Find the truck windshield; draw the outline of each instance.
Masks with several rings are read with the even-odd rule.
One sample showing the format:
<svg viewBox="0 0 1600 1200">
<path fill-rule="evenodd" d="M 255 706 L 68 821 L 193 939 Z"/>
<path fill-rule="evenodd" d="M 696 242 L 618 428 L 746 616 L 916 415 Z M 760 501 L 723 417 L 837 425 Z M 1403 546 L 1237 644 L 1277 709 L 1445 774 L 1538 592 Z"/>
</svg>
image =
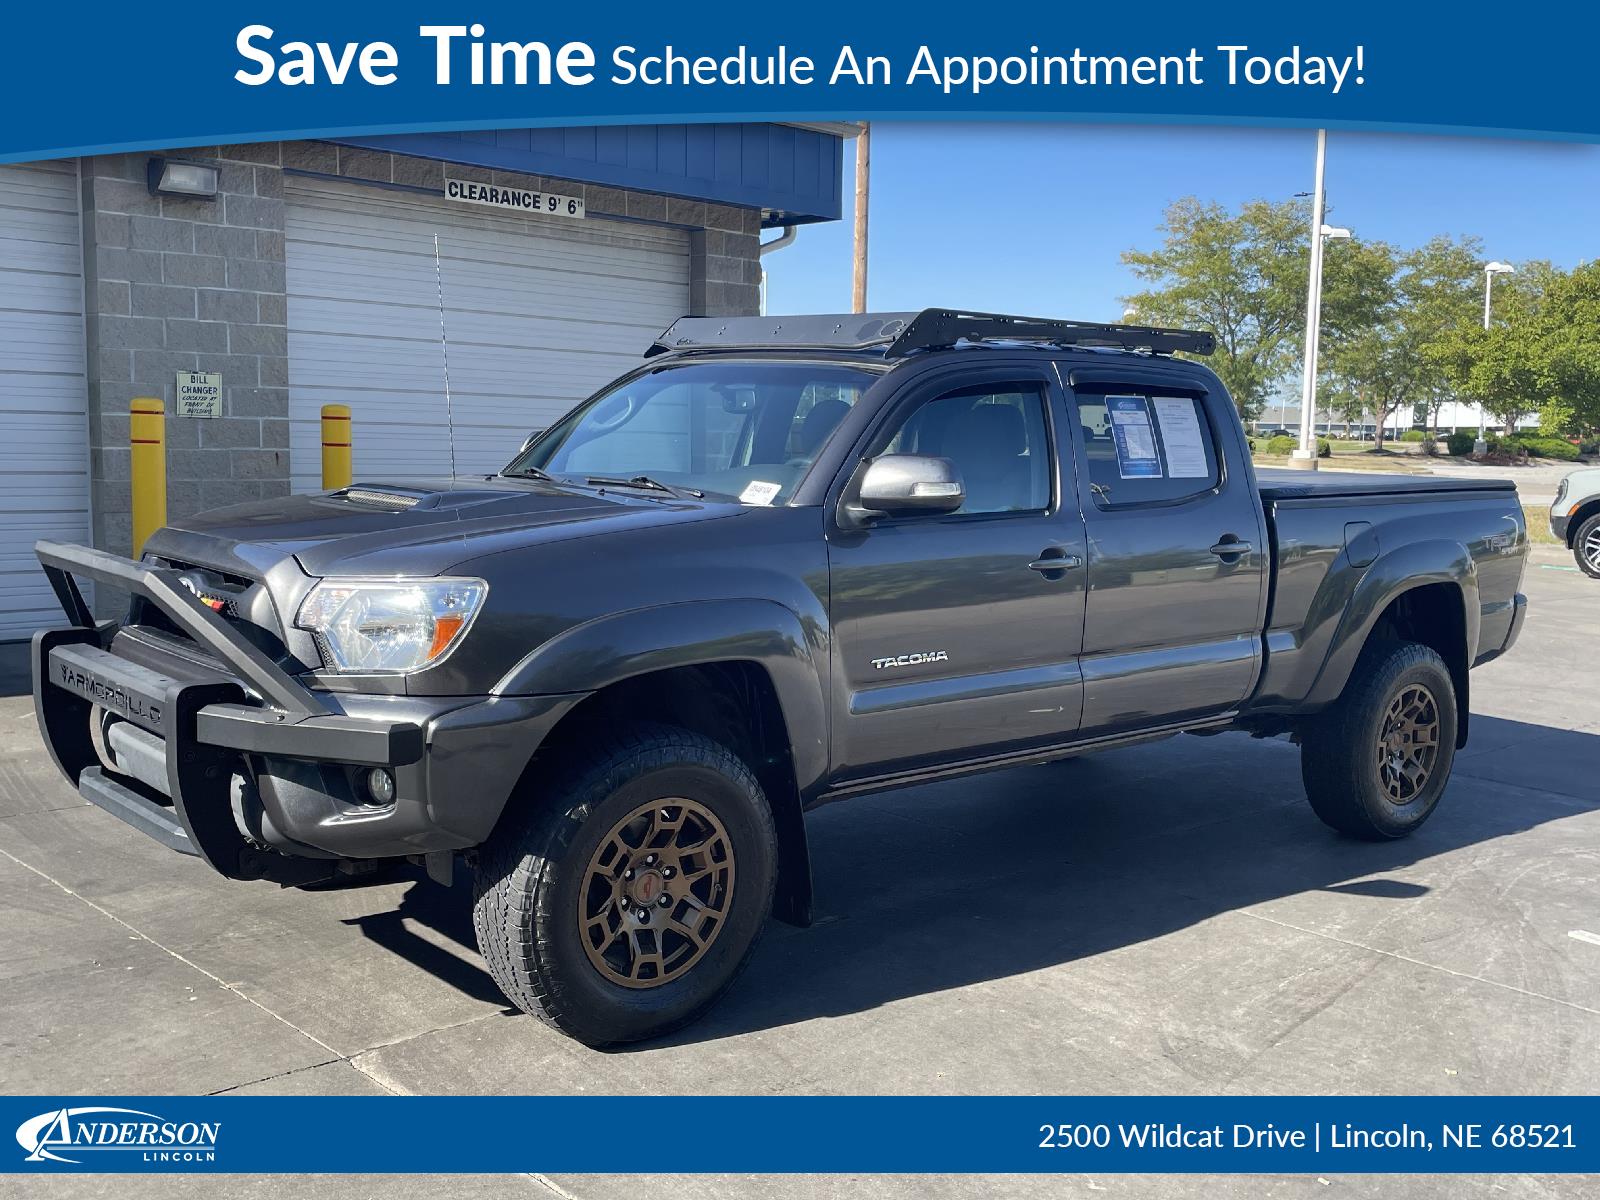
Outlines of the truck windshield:
<svg viewBox="0 0 1600 1200">
<path fill-rule="evenodd" d="M 716 361 L 664 367 L 605 390 L 575 409 L 524 450 L 503 472 L 508 475 L 541 472 L 557 479 L 627 481 L 729 496 L 765 506 L 786 500 L 833 430 L 877 377 L 874 372 L 851 366 L 795 362 L 748 362 Z"/>
</svg>

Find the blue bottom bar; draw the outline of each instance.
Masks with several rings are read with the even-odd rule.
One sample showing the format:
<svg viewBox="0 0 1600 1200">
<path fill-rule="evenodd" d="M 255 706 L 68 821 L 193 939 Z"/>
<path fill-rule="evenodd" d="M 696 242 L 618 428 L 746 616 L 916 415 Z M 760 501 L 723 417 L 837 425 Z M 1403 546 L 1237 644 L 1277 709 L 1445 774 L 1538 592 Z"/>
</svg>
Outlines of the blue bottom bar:
<svg viewBox="0 0 1600 1200">
<path fill-rule="evenodd" d="M 113 1099 L 5 1098 L 0 1120 L 10 1120 L 18 1146 L 0 1159 L 6 1171 L 311 1173 L 410 1172 L 708 1173 L 713 1172 L 986 1173 L 1117 1172 L 1315 1173 L 1600 1172 L 1600 1097 L 675 1097 L 673 1125 L 703 1136 L 662 1139 L 617 1139 L 613 1132 L 637 1118 L 640 1097 L 394 1098 L 376 1097 L 126 1097 Z"/>
</svg>

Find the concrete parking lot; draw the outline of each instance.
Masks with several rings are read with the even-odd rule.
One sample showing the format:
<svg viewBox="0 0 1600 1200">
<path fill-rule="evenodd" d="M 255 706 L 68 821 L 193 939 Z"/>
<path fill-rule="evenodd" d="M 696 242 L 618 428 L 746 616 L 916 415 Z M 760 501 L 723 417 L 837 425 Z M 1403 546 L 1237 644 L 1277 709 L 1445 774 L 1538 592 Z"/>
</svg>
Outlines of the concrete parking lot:
<svg viewBox="0 0 1600 1200">
<path fill-rule="evenodd" d="M 628 1093 L 635 1094 L 774 1093 L 1592 1093 L 1600 1090 L 1600 945 L 1572 933 L 1600 931 L 1600 589 L 1556 549 L 1538 548 L 1527 572 L 1530 618 L 1517 651 L 1473 675 L 1473 735 L 1438 814 L 1414 839 L 1380 846 L 1339 839 L 1317 822 L 1302 797 L 1296 748 L 1281 740 L 1181 737 L 1158 745 L 845 803 L 814 813 L 812 833 L 821 919 L 807 931 L 772 924 L 748 974 L 710 1017 L 664 1043 L 600 1054 L 508 1010 L 472 949 L 467 892 L 397 875 L 364 886 L 306 892 L 227 882 L 82 803 L 47 763 L 21 681 L 0 702 L 0 1087 L 6 1093 Z M 1558 1178 L 1073 1178 L 1049 1179 L 651 1179 L 651 1197 L 712 1194 L 926 1196 L 1109 1193 L 1170 1196 L 1367 1194 L 1570 1196 L 1600 1183 Z M 296 1194 L 631 1197 L 644 1183 L 601 1176 L 302 1180 Z M 282 1187 L 272 1181 L 135 1179 L 12 1179 L 16 1195 L 257 1194 Z"/>
</svg>

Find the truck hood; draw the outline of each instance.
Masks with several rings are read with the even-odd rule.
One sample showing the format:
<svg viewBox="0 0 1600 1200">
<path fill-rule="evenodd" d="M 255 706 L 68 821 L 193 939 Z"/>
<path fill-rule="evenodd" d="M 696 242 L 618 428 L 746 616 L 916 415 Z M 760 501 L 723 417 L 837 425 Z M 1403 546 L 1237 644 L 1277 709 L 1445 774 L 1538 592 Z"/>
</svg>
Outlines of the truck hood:
<svg viewBox="0 0 1600 1200">
<path fill-rule="evenodd" d="M 541 481 L 479 476 L 467 479 L 360 482 L 340 491 L 299 495 L 232 506 L 177 519 L 150 538 L 146 551 L 160 557 L 260 579 L 291 555 L 307 575 L 435 575 L 474 555 L 508 548 L 507 534 L 531 542 L 598 534 L 616 528 L 700 519 L 739 511 L 730 502 L 681 500 L 657 493 L 579 488 Z"/>
</svg>

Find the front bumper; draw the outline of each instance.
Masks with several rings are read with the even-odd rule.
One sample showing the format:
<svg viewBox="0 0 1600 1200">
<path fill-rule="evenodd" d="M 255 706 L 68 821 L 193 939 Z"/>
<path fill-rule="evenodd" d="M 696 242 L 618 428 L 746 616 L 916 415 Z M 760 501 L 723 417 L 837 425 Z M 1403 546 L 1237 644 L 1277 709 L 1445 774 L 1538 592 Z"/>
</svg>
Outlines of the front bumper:
<svg viewBox="0 0 1600 1200">
<path fill-rule="evenodd" d="M 294 882 L 326 876 L 335 860 L 390 857 L 469 848 L 487 838 L 538 744 L 582 695 L 507 697 L 336 696 L 307 689 L 178 583 L 177 573 L 82 547 L 40 542 L 36 551 L 73 626 L 41 631 L 33 641 L 34 699 L 40 730 L 58 766 L 84 797 L 177 851 L 197 855 L 225 876 Z M 137 593 L 154 603 L 197 643 L 198 654 L 181 653 L 141 630 L 93 621 L 72 577 L 84 576 Z M 379 805 L 364 788 L 363 777 L 377 766 L 394 776 L 395 798 Z"/>
<path fill-rule="evenodd" d="M 1559 512 L 1552 508 L 1549 513 L 1549 525 L 1552 535 L 1564 545 L 1568 544 L 1569 514 L 1565 511 Z"/>
</svg>

